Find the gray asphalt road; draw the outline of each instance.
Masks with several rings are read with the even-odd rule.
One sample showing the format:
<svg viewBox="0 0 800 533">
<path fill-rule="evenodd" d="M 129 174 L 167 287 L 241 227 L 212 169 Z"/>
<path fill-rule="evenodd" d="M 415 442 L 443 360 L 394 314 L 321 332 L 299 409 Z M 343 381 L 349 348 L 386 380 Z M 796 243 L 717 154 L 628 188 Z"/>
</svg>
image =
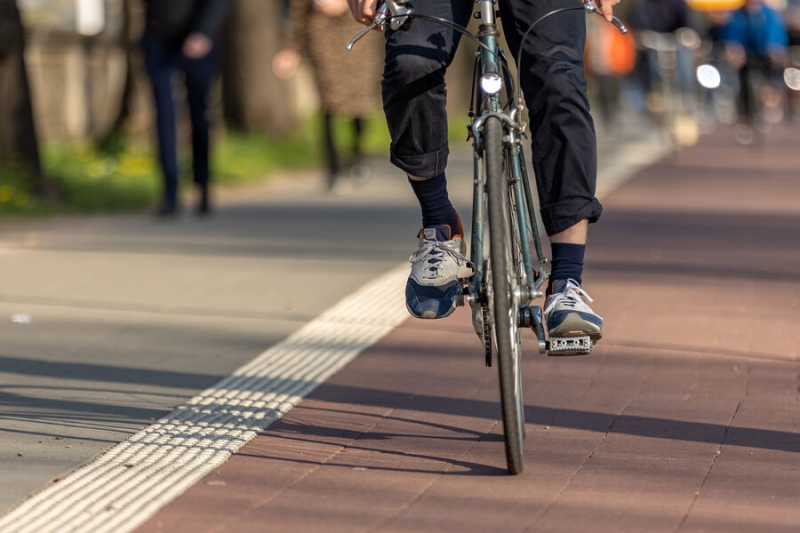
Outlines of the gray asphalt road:
<svg viewBox="0 0 800 533">
<path fill-rule="evenodd" d="M 325 193 L 317 172 L 284 176 L 277 185 L 230 194 L 212 219 L 198 220 L 188 214 L 171 223 L 157 222 L 146 214 L 0 221 L 0 466 L 4 483 L 0 484 L 0 507 L 2 511 L 150 423 L 276 343 L 370 279 L 406 260 L 415 246 L 419 210 L 404 179 L 384 161 L 371 161 L 372 179 L 340 197 Z M 655 137 L 639 126 L 632 126 L 602 140 L 600 193 L 607 192 L 636 168 L 664 152 Z M 472 165 L 469 151 L 456 151 L 449 170 L 450 191 L 463 216 L 468 216 Z M 29 315 L 30 324 L 11 323 L 15 315 Z"/>
</svg>

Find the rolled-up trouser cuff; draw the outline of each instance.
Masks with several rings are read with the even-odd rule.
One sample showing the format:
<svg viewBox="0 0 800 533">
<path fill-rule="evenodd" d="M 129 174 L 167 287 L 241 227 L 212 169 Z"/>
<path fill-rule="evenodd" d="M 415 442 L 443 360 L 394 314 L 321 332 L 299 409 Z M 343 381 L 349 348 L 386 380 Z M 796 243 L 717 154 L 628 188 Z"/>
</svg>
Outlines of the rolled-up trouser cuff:
<svg viewBox="0 0 800 533">
<path fill-rule="evenodd" d="M 448 161 L 449 153 L 449 147 L 446 146 L 436 151 L 422 154 L 406 155 L 397 154 L 392 144 L 390 158 L 391 163 L 410 175 L 423 178 L 431 178 L 444 173 Z"/>
<path fill-rule="evenodd" d="M 543 222 L 547 235 L 550 236 L 561 232 L 575 225 L 583 220 L 587 220 L 591 223 L 597 222 L 602 212 L 602 205 L 595 197 L 588 202 L 582 199 L 578 199 L 571 201 L 562 202 L 542 209 L 541 214 Z"/>
</svg>

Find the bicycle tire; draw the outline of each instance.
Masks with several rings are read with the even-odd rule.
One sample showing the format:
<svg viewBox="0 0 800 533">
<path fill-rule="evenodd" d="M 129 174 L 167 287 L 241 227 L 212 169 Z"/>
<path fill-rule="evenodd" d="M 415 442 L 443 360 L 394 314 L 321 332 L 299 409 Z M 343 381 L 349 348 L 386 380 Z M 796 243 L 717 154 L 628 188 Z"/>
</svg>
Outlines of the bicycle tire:
<svg viewBox="0 0 800 533">
<path fill-rule="evenodd" d="M 524 470 L 523 441 L 525 432 L 521 382 L 521 352 L 519 327 L 519 305 L 516 294 L 517 272 L 512 260 L 514 243 L 512 237 L 509 189 L 504 170 L 503 126 L 499 118 L 489 116 L 484 123 L 484 156 L 486 168 L 489 234 L 489 273 L 490 306 L 497 357 L 506 456 L 509 474 L 520 474 Z"/>
</svg>

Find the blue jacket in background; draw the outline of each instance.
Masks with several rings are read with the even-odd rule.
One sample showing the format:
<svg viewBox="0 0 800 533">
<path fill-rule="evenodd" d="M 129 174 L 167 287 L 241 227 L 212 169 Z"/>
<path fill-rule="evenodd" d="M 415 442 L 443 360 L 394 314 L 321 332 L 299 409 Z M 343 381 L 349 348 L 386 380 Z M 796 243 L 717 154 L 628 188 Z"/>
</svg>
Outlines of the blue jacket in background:
<svg viewBox="0 0 800 533">
<path fill-rule="evenodd" d="M 788 37 L 786 28 L 779 13 L 763 4 L 758 12 L 752 13 L 743 8 L 733 12 L 729 21 L 722 29 L 721 38 L 726 41 L 738 43 L 743 46 L 749 57 L 765 57 L 772 51 L 784 51 L 788 45 Z"/>
</svg>

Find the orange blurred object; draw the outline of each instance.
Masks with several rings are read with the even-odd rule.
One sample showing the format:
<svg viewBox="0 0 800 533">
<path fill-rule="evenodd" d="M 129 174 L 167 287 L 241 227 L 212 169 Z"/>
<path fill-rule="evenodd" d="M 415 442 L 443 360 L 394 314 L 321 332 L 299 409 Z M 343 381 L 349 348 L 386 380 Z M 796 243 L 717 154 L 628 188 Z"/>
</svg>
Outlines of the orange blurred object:
<svg viewBox="0 0 800 533">
<path fill-rule="evenodd" d="M 723 11 L 732 11 L 741 8 L 744 4 L 744 0 L 686 0 L 689 7 L 696 11 L 704 12 Z"/>
</svg>

